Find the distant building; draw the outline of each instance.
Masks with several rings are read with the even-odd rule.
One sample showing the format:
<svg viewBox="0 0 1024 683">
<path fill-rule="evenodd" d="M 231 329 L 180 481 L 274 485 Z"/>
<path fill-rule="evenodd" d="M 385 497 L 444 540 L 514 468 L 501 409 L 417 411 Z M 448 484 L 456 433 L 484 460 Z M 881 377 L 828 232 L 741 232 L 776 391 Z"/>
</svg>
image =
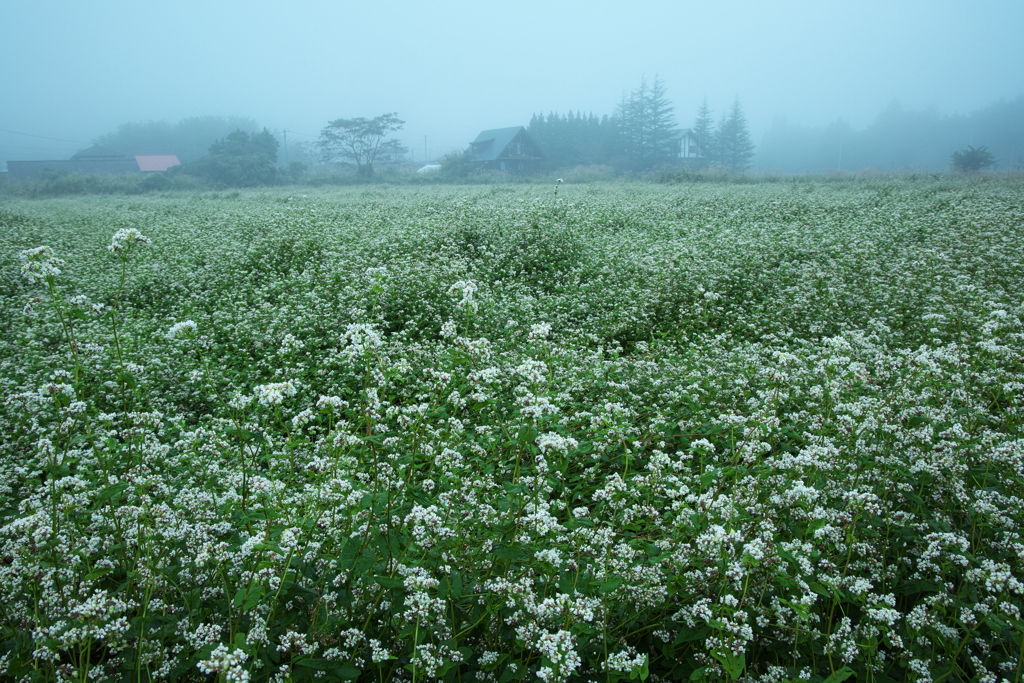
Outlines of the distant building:
<svg viewBox="0 0 1024 683">
<path fill-rule="evenodd" d="M 691 129 L 683 129 L 678 132 L 675 138 L 677 146 L 677 157 L 683 159 L 689 159 L 698 158 L 703 156 L 703 152 L 700 148 L 699 142 L 696 136 Z"/>
<path fill-rule="evenodd" d="M 438 164 L 427 164 L 418 169 L 416 173 L 420 174 L 424 174 L 435 173 L 441 171 L 442 166 Z"/>
<path fill-rule="evenodd" d="M 136 155 L 135 158 L 139 171 L 144 173 L 155 172 L 162 172 L 181 163 L 178 159 L 176 155 Z"/>
<path fill-rule="evenodd" d="M 542 151 L 529 135 L 523 126 L 509 128 L 486 130 L 480 133 L 475 140 L 470 143 L 474 161 L 484 168 L 496 170 L 521 172 L 535 170 L 545 157 Z"/>
<path fill-rule="evenodd" d="M 175 155 L 141 155 L 130 157 L 108 148 L 95 145 L 74 155 L 68 160 L 18 161 L 7 161 L 8 171 L 10 179 L 31 179 L 47 169 L 64 170 L 72 174 L 119 175 L 146 172 L 161 172 L 181 163 Z"/>
</svg>

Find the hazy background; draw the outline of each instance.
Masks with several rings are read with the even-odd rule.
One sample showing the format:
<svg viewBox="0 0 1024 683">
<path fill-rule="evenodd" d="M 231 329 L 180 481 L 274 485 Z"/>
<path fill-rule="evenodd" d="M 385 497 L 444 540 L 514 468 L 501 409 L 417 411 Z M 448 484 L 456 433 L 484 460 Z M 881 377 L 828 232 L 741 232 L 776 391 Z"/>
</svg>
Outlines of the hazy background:
<svg viewBox="0 0 1024 683">
<path fill-rule="evenodd" d="M 931 111 L 937 117 L 969 114 L 1024 93 L 1024 2 L 876 1 L 856 2 L 658 2 L 653 0 L 565 2 L 528 0 L 515 3 L 445 2 L 222 2 L 182 0 L 161 4 L 120 1 L 87 2 L 5 3 L 0 31 L 5 63 L 0 72 L 0 163 L 10 159 L 64 159 L 124 123 L 182 119 L 206 115 L 246 117 L 276 133 L 288 128 L 288 143 L 313 142 L 328 120 L 396 112 L 408 123 L 398 135 L 417 160 L 436 156 L 467 145 L 481 129 L 528 124 L 533 113 L 579 111 L 607 114 L 644 76 L 664 79 L 680 127 L 689 127 L 705 95 L 716 119 L 739 97 L 758 148 L 773 129 L 777 148 L 786 131 L 819 132 L 836 125 L 861 133 L 886 113 Z M 949 145 L 991 144 L 948 125 L 937 135 L 962 137 Z M 763 154 L 755 164 L 774 165 Z"/>
</svg>

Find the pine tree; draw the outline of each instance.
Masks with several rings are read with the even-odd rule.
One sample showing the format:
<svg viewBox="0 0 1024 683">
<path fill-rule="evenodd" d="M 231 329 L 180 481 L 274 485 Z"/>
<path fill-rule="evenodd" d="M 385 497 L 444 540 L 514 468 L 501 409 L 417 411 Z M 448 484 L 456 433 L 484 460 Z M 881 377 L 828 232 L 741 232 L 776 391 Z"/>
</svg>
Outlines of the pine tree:
<svg viewBox="0 0 1024 683">
<path fill-rule="evenodd" d="M 692 131 L 697 140 L 698 148 L 698 156 L 702 157 L 710 161 L 713 155 L 714 139 L 714 126 L 710 110 L 705 97 L 701 106 L 698 110 Z"/>
<path fill-rule="evenodd" d="M 656 75 L 647 102 L 648 111 L 646 120 L 651 163 L 656 163 L 675 156 L 675 129 L 674 107 L 667 96 L 664 82 Z"/>
<path fill-rule="evenodd" d="M 674 108 L 667 96 L 664 82 L 656 76 L 653 84 L 650 88 L 643 77 L 640 86 L 631 93 L 628 100 L 624 96 L 615 113 L 622 139 L 624 155 L 639 167 L 647 167 L 673 155 L 675 129 Z"/>
<path fill-rule="evenodd" d="M 717 147 L 717 162 L 733 173 L 742 173 L 748 169 L 753 158 L 755 148 L 750 136 L 740 102 L 737 97 L 732 107 L 728 117 L 723 120 L 716 137 Z"/>
<path fill-rule="evenodd" d="M 728 117 L 723 113 L 711 137 L 711 143 L 709 147 L 709 157 L 710 163 L 716 166 L 725 166 L 724 160 L 726 144 L 726 138 L 729 134 L 728 127 Z"/>
</svg>

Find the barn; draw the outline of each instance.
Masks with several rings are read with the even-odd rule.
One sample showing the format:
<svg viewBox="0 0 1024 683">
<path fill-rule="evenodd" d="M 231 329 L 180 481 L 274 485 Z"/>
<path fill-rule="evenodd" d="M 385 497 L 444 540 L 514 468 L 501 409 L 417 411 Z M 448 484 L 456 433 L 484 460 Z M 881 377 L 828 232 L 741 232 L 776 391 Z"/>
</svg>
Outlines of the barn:
<svg viewBox="0 0 1024 683">
<path fill-rule="evenodd" d="M 529 135 L 524 126 L 506 128 L 483 131 L 469 144 L 473 159 L 481 168 L 512 172 L 529 172 L 537 169 L 545 157 L 542 151 Z"/>
<path fill-rule="evenodd" d="M 164 171 L 181 163 L 175 155 L 147 155 L 127 156 L 116 151 L 99 145 L 93 146 L 74 155 L 68 160 L 13 161 L 7 161 L 9 177 L 13 179 L 32 179 L 47 169 L 62 170 L 72 174 L 117 175 Z"/>
</svg>

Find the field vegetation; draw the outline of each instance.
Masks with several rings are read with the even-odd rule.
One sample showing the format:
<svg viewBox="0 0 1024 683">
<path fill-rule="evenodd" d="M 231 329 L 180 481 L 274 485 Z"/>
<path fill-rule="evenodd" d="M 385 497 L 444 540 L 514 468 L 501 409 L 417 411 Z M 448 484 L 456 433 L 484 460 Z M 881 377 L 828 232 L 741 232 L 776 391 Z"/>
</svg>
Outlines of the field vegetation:
<svg viewBox="0 0 1024 683">
<path fill-rule="evenodd" d="M 164 680 L 561 681 L 1020 681 L 1024 635 L 1024 440 L 1023 427 L 1024 208 L 1020 181 L 983 179 L 830 183 L 343 188 L 4 201 L 0 206 L 0 428 L 0 678 L 15 681 Z"/>
</svg>

